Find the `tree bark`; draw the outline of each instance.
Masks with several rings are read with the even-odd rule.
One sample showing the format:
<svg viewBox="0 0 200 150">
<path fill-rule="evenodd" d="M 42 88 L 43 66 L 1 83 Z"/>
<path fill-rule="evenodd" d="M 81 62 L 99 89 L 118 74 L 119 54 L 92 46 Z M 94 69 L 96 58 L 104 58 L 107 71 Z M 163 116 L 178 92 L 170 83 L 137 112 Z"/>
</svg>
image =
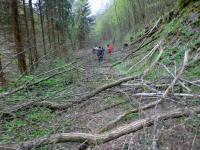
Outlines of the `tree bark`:
<svg viewBox="0 0 200 150">
<path fill-rule="evenodd" d="M 39 0 L 39 4 L 40 18 L 42 32 L 42 36 L 43 44 L 45 59 L 47 60 L 47 56 L 46 45 L 45 39 L 44 28 L 44 19 L 42 13 L 41 0 Z"/>
<path fill-rule="evenodd" d="M 2 65 L 1 60 L 1 53 L 0 56 L 0 86 L 4 86 L 6 82 L 6 80 L 4 76 Z"/>
<path fill-rule="evenodd" d="M 49 5 L 48 0 L 45 0 L 45 4 L 46 4 L 45 8 L 47 23 L 47 28 L 48 36 L 49 44 L 49 48 L 51 48 L 51 38 L 50 27 L 50 23 L 51 25 L 49 18 L 49 7 L 48 9 Z"/>
<path fill-rule="evenodd" d="M 51 18 L 51 24 L 52 36 L 53 40 L 54 52 L 57 48 L 57 46 L 56 43 L 57 45 L 56 40 L 55 33 L 54 24 L 54 20 L 55 19 Z"/>
<path fill-rule="evenodd" d="M 25 54 L 23 50 L 21 35 L 20 33 L 19 20 L 18 7 L 17 2 L 16 0 L 12 0 L 10 1 L 11 3 L 12 17 L 13 21 L 14 37 L 15 39 L 16 51 L 18 54 L 18 67 L 21 73 L 22 74 L 27 73 L 27 68 L 25 58 Z"/>
<path fill-rule="evenodd" d="M 32 45 L 30 40 L 31 40 L 29 29 L 28 21 L 26 9 L 25 0 L 23 0 L 23 8 L 24 12 L 25 24 L 26 29 L 27 39 L 29 50 L 29 60 L 30 70 L 31 72 L 34 68 L 33 63 L 33 56 Z"/>
<path fill-rule="evenodd" d="M 34 17 L 32 4 L 32 0 L 29 0 L 29 4 L 30 12 L 31 21 L 32 35 L 33 46 L 34 52 L 34 62 L 37 67 L 38 65 L 38 60 L 39 58 L 37 50 L 36 39 L 35 23 Z"/>
<path fill-rule="evenodd" d="M 126 112 L 119 116 L 114 120 L 108 123 L 109 124 L 100 131 L 103 132 L 108 130 L 114 127 L 117 123 L 130 114 L 138 112 L 140 110 L 144 110 L 154 107 L 159 104 L 163 102 L 164 98 L 168 95 L 171 89 L 175 84 L 178 79 L 179 79 L 183 72 L 186 68 L 188 64 L 188 59 L 189 51 L 186 51 L 185 54 L 182 66 L 180 69 L 180 70 L 174 79 L 165 91 L 166 92 L 162 93 L 161 98 L 156 101 L 145 105 L 139 108 L 134 109 L 130 111 Z M 185 97 L 187 95 L 189 97 L 193 96 L 195 97 L 199 97 L 199 95 L 184 94 Z M 146 72 L 150 70 L 148 68 L 145 72 L 144 70 L 144 75 L 148 73 Z M 156 64 L 154 63 L 158 61 L 156 61 L 151 65 Z M 159 60 L 159 57 L 156 59 Z M 141 94 L 140 95 L 141 97 Z M 144 97 L 144 94 L 143 95 Z M 180 97 L 180 94 L 179 95 Z"/>
</svg>

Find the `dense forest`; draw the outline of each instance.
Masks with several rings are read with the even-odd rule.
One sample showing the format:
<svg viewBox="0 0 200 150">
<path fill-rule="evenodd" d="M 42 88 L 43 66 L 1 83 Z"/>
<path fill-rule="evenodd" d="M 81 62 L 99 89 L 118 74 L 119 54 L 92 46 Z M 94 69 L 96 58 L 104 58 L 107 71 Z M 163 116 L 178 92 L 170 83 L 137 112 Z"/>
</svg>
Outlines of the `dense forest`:
<svg viewBox="0 0 200 150">
<path fill-rule="evenodd" d="M 200 150 L 200 145 L 200 11 L 200 0 L 195 0 L 0 0 L 0 150 L 77 150 L 161 150 Z M 102 6 L 94 12 L 93 8 L 97 1 L 102 1 Z"/>
</svg>

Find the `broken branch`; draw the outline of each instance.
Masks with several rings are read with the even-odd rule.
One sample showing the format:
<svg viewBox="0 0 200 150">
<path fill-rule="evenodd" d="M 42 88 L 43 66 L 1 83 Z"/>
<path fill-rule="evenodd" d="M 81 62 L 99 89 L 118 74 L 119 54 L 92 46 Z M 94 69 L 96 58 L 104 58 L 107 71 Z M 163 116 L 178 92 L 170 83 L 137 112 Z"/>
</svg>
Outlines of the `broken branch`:
<svg viewBox="0 0 200 150">
<path fill-rule="evenodd" d="M 114 140 L 124 135 L 131 133 L 136 132 L 144 128 L 144 126 L 147 127 L 153 125 L 154 120 L 154 116 L 150 117 L 152 118 L 141 119 L 137 121 L 135 121 L 131 123 L 117 128 L 117 129 L 101 134 L 80 133 L 65 133 L 55 134 L 48 137 L 40 138 L 31 141 L 27 141 L 20 144 L 8 145 L 10 146 L 4 145 L 0 145 L 0 148 L 7 149 L 11 148 L 17 150 L 29 150 L 33 148 L 36 148 L 51 144 L 61 143 L 70 142 L 84 143 L 86 140 L 89 145 L 97 145 L 109 142 L 110 141 Z M 182 117 L 184 116 L 186 117 L 194 113 L 200 113 L 200 108 L 199 106 L 197 107 L 193 107 L 181 109 L 176 109 L 162 113 L 158 115 L 158 120 L 165 120 L 169 119 Z"/>
</svg>

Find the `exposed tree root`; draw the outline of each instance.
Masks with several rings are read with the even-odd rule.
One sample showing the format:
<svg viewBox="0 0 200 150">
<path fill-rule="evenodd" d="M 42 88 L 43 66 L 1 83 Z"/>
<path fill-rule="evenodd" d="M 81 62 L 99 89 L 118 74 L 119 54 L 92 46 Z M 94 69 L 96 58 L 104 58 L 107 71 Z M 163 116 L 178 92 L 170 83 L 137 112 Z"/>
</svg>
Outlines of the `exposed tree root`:
<svg viewBox="0 0 200 150">
<path fill-rule="evenodd" d="M 51 135 L 50 137 L 39 138 L 32 141 L 30 141 L 24 142 L 18 145 L 19 144 L 9 145 L 0 145 L 0 148 L 7 150 L 10 148 L 10 149 L 21 150 L 29 150 L 33 148 L 36 148 L 51 144 L 61 143 L 68 142 L 73 142 L 82 143 L 86 141 L 87 141 L 88 145 L 97 145 L 109 142 L 110 141 L 114 140 L 124 135 L 135 132 L 141 130 L 144 126 L 147 127 L 153 125 L 154 121 L 154 116 L 150 117 L 152 118 L 141 119 L 137 121 L 131 123 L 127 125 L 122 126 L 114 130 L 101 134 L 80 133 L 63 133 Z M 193 107 L 181 109 L 176 109 L 168 112 L 162 113 L 157 116 L 159 121 L 160 120 L 165 120 L 169 119 L 182 117 L 184 116 L 186 117 L 194 113 L 200 113 L 200 106 L 196 107 Z"/>
</svg>

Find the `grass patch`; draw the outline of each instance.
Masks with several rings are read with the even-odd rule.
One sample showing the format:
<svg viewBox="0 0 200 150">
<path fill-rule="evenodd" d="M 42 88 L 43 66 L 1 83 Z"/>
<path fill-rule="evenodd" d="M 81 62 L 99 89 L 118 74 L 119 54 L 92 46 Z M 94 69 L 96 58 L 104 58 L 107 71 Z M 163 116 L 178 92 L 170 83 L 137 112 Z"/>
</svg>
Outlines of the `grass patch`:
<svg viewBox="0 0 200 150">
<path fill-rule="evenodd" d="M 51 123 L 54 115 L 52 114 L 51 110 L 50 110 L 46 108 L 33 108 L 33 109 L 20 112 L 17 113 L 17 116 L 21 116 L 20 118 L 16 118 L 10 121 L 7 121 L 1 124 L 1 128 L 0 141 L 3 143 L 17 142 L 16 143 L 23 141 L 29 140 L 40 137 L 48 136 L 53 130 Z"/>
<path fill-rule="evenodd" d="M 186 73 L 184 74 L 187 79 L 192 80 L 199 79 L 200 75 L 199 63 L 197 63 L 195 64 L 184 72 Z"/>
<path fill-rule="evenodd" d="M 0 93 L 7 91 L 6 90 L 5 88 L 1 87 L 0 88 Z"/>
<path fill-rule="evenodd" d="M 126 65 L 127 67 L 127 62 L 125 62 L 123 63 L 119 64 L 113 68 L 121 74 L 126 74 L 127 73 L 127 69 Z"/>
<path fill-rule="evenodd" d="M 124 118 L 124 121 L 134 120 L 138 120 L 139 118 L 139 113 L 134 113 L 130 114 Z"/>
</svg>

